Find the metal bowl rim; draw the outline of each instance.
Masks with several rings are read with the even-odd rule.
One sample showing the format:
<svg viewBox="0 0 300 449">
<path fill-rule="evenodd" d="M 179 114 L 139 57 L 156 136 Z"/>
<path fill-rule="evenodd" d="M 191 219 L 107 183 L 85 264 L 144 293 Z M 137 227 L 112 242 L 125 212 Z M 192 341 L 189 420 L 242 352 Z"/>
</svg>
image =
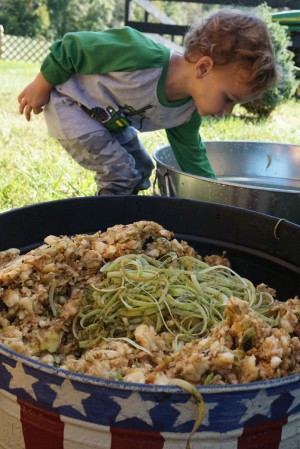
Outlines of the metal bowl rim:
<svg viewBox="0 0 300 449">
<path fill-rule="evenodd" d="M 225 181 L 221 181 L 192 174 L 186 173 L 175 168 L 167 165 L 158 159 L 157 155 L 160 151 L 172 147 L 169 145 L 165 145 L 158 148 L 153 152 L 153 157 L 156 162 L 172 173 L 175 173 L 179 175 L 185 175 L 192 178 L 197 179 L 201 179 L 203 182 L 220 185 L 227 185 L 231 187 L 236 188 L 247 190 L 272 192 L 287 193 L 296 195 L 300 195 L 300 190 L 290 189 L 283 189 L 263 187 L 256 187 L 249 185 L 229 182 Z M 276 143 L 274 142 L 262 142 L 256 141 L 234 140 L 220 141 L 210 140 L 205 143 L 244 143 L 257 144 L 264 145 L 264 144 L 271 145 L 277 145 L 289 147 L 294 146 L 298 147 L 300 152 L 300 145 Z"/>
</svg>

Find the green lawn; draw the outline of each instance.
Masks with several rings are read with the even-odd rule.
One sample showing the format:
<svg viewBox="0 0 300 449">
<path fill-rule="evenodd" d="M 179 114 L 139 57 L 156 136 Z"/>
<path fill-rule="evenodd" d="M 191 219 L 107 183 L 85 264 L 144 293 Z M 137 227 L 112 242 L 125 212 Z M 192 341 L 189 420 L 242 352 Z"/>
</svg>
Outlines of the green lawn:
<svg viewBox="0 0 300 449">
<path fill-rule="evenodd" d="M 71 159 L 63 149 L 52 139 L 48 137 L 42 114 L 33 117 L 32 121 L 28 123 L 23 116 L 19 116 L 17 97 L 19 92 L 33 79 L 39 68 L 37 64 L 18 62 L 12 62 L 0 61 L 0 118 L 1 122 L 0 137 L 0 212 L 30 204 L 64 198 L 94 195 L 96 188 L 93 173 L 83 169 Z M 202 140 L 243 140 L 277 142 L 300 144 L 300 129 L 299 125 L 300 109 L 300 101 L 294 100 L 283 104 L 275 110 L 270 118 L 264 122 L 259 122 L 253 119 L 243 117 L 244 110 L 240 108 L 235 115 L 221 120 L 209 118 L 204 118 L 201 132 Z M 167 143 L 164 131 L 141 134 L 141 139 L 150 153 Z M 148 195 L 154 192 L 149 188 Z"/>
</svg>

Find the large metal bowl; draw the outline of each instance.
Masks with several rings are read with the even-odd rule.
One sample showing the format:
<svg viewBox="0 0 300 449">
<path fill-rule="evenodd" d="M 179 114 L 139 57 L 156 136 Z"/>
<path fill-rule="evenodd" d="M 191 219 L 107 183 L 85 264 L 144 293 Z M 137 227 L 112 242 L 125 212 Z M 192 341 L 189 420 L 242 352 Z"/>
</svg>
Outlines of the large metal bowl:
<svg viewBox="0 0 300 449">
<path fill-rule="evenodd" d="M 177 387 L 162 385 L 149 385 L 112 381 L 62 370 L 22 355 L 0 345 L 0 424 L 2 449 L 140 449 L 184 449 L 196 415 L 196 406 L 190 395 Z M 35 205 L 0 214 L 0 251 L 15 246 L 25 252 L 39 245 L 48 234 L 92 233 L 120 223 L 125 224 L 140 220 L 153 220 L 175 232 L 176 239 L 185 239 L 203 255 L 226 251 L 234 269 L 256 283 L 265 282 L 277 289 L 280 298 L 284 300 L 299 293 L 300 279 L 300 226 L 283 220 L 279 225 L 276 218 L 239 208 L 185 199 L 141 196 L 123 197 L 96 197 L 65 200 Z M 289 377 L 250 384 L 198 387 L 207 406 L 204 421 L 192 439 L 191 447 L 205 449 L 298 449 L 300 445 L 300 373 Z"/>
<path fill-rule="evenodd" d="M 189 174 L 182 172 L 169 145 L 162 147 L 155 151 L 154 155 L 157 165 L 157 176 L 159 189 L 163 196 L 179 197 L 212 202 L 244 208 L 264 213 L 300 224 L 300 145 L 292 145 L 277 143 L 254 142 L 244 141 L 206 141 L 208 155 L 212 166 L 217 176 L 217 181 Z"/>
</svg>

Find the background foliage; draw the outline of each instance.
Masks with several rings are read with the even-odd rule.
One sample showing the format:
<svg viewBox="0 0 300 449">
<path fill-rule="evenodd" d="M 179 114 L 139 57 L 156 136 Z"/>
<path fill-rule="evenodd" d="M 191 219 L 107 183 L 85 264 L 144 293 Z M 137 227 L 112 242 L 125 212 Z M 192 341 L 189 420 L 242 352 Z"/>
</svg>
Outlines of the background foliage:
<svg viewBox="0 0 300 449">
<path fill-rule="evenodd" d="M 274 48 L 276 58 L 281 75 L 281 81 L 273 88 L 264 93 L 260 98 L 244 105 L 244 107 L 247 111 L 255 114 L 260 117 L 266 117 L 281 103 L 291 98 L 295 93 L 297 85 L 296 76 L 294 68 L 294 54 L 288 49 L 289 43 L 289 38 L 286 32 L 287 27 L 283 26 L 277 22 L 272 22 L 271 15 L 272 9 L 265 4 L 263 4 L 258 7 L 259 16 L 264 20 L 268 27 Z"/>
<path fill-rule="evenodd" d="M 4 26 L 6 34 L 35 37 L 42 37 L 53 40 L 61 38 L 67 31 L 76 31 L 85 29 L 90 30 L 102 30 L 108 27 L 119 26 L 124 23 L 125 4 L 125 0 L 0 0 L 0 23 Z M 182 8 L 182 3 L 174 1 L 154 1 L 153 4 L 158 7 L 180 24 L 187 24 L 191 22 L 203 12 L 213 7 L 206 5 L 187 3 Z M 132 9 L 133 19 L 144 20 L 144 10 L 137 5 L 133 5 Z"/>
</svg>

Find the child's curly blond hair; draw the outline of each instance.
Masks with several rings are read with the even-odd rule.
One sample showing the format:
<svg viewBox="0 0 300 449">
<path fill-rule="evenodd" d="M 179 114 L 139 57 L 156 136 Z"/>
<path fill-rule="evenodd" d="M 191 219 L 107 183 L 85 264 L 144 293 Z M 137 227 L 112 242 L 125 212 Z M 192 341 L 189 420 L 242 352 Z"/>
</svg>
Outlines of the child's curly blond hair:
<svg viewBox="0 0 300 449">
<path fill-rule="evenodd" d="M 204 56 L 210 56 L 216 65 L 223 65 L 236 62 L 248 73 L 245 82 L 250 88 L 253 93 L 258 94 L 274 86 L 278 80 L 279 74 L 277 67 L 275 56 L 270 37 L 266 24 L 254 14 L 227 8 L 219 10 L 204 18 L 201 23 L 196 24 L 192 26 L 185 37 L 185 49 L 184 56 L 187 61 L 196 62 L 199 57 Z"/>
</svg>

